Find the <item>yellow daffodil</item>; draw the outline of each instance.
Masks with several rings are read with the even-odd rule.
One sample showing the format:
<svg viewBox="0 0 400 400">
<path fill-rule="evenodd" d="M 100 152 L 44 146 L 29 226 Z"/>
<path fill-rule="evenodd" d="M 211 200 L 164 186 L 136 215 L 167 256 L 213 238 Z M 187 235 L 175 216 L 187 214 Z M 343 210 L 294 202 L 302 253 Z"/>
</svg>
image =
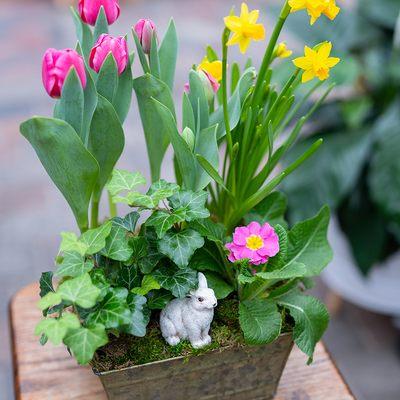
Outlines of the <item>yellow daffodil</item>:
<svg viewBox="0 0 400 400">
<path fill-rule="evenodd" d="M 198 66 L 197 68 L 198 70 L 202 70 L 207 72 L 212 76 L 219 82 L 222 80 L 222 62 L 219 60 L 217 60 L 210 62 L 206 56 Z"/>
<path fill-rule="evenodd" d="M 305 51 L 305 56 L 294 59 L 293 62 L 295 66 L 303 70 L 302 81 L 304 83 L 316 77 L 318 77 L 321 81 L 326 80 L 329 76 L 329 69 L 333 67 L 341 60 L 336 57 L 330 57 L 330 53 L 332 48 L 332 44 L 330 42 L 326 42 L 321 45 L 315 50 L 305 46 L 304 53 Z"/>
<path fill-rule="evenodd" d="M 275 56 L 281 58 L 286 58 L 291 56 L 293 52 L 287 48 L 286 43 L 284 42 L 282 42 L 278 44 L 275 50 Z"/>
<path fill-rule="evenodd" d="M 336 0 L 289 0 L 289 5 L 291 8 L 291 12 L 296 12 L 305 9 L 308 13 L 310 17 L 310 24 L 313 25 L 318 18 L 323 14 L 332 20 L 336 18 L 341 9 L 336 5 Z"/>
<path fill-rule="evenodd" d="M 259 16 L 259 10 L 253 10 L 250 13 L 246 4 L 242 2 L 240 16 L 236 16 L 234 15 L 225 17 L 224 20 L 226 26 L 233 34 L 227 43 L 228 46 L 238 44 L 241 53 L 245 53 L 251 41 L 252 40 L 257 41 L 265 39 L 265 29 L 263 24 L 256 24 Z"/>
</svg>

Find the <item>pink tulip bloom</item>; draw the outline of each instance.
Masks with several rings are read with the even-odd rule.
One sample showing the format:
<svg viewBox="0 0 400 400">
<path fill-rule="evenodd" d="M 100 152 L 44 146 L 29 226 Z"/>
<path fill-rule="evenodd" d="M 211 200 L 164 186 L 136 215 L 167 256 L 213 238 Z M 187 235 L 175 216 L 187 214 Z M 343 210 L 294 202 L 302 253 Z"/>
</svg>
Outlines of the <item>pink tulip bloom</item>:
<svg viewBox="0 0 400 400">
<path fill-rule="evenodd" d="M 267 223 L 261 226 L 258 222 L 253 221 L 247 226 L 236 227 L 233 236 L 233 242 L 225 244 L 230 253 L 228 257 L 229 261 L 233 262 L 244 259 L 249 259 L 249 262 L 254 265 L 265 264 L 269 258 L 275 256 L 279 251 L 279 238 L 274 229 Z"/>
<path fill-rule="evenodd" d="M 151 45 L 151 41 L 153 33 L 156 33 L 156 29 L 155 25 L 153 21 L 149 19 L 141 19 L 135 24 L 134 29 L 138 37 L 143 49 L 144 53 L 148 54 L 150 53 Z"/>
<path fill-rule="evenodd" d="M 89 60 L 89 64 L 92 69 L 98 73 L 100 70 L 105 60 L 110 53 L 113 55 L 115 61 L 118 68 L 118 74 L 120 75 L 126 68 L 128 61 L 128 53 L 127 42 L 124 37 L 114 37 L 110 35 L 106 34 L 101 34 L 95 45 L 92 49 L 90 53 Z"/>
<path fill-rule="evenodd" d="M 214 99 L 214 95 L 219 89 L 220 85 L 216 79 L 210 74 L 207 71 L 203 70 L 198 70 L 197 72 L 203 84 L 207 100 L 210 102 Z M 190 85 L 191 84 L 187 83 L 184 86 L 184 91 L 187 93 L 191 92 L 190 91 Z"/>
<path fill-rule="evenodd" d="M 53 48 L 49 48 L 44 55 L 42 65 L 42 76 L 43 84 L 47 92 L 51 97 L 56 98 L 61 97 L 62 89 L 66 78 L 71 69 L 74 68 L 81 82 L 83 88 L 85 88 L 87 80 L 83 58 L 74 50 L 72 49 L 57 50 Z"/>
<path fill-rule="evenodd" d="M 82 21 L 93 26 L 95 25 L 100 11 L 101 6 L 103 6 L 107 20 L 109 25 L 113 24 L 118 18 L 120 14 L 120 8 L 118 0 L 79 0 L 78 7 L 79 13 L 81 17 Z"/>
</svg>

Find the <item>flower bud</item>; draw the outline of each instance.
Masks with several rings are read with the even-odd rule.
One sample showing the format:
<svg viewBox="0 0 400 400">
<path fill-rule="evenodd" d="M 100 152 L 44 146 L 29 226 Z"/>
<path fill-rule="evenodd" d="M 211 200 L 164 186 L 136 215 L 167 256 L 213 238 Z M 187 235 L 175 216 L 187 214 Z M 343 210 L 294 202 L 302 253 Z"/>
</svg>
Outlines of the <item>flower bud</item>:
<svg viewBox="0 0 400 400">
<path fill-rule="evenodd" d="M 95 25 L 100 11 L 101 6 L 103 6 L 107 20 L 109 25 L 113 24 L 118 18 L 120 14 L 119 0 L 79 0 L 78 8 L 82 21 L 93 26 Z"/>
<path fill-rule="evenodd" d="M 195 142 L 195 137 L 193 132 L 189 127 L 185 127 L 183 131 L 182 132 L 182 136 L 191 151 L 193 151 Z"/>
<path fill-rule="evenodd" d="M 208 102 L 211 102 L 213 99 L 215 94 L 219 89 L 220 85 L 216 79 L 210 74 L 207 71 L 203 70 L 198 70 L 197 73 L 201 80 L 203 85 Z M 184 91 L 187 93 L 191 92 L 190 91 L 190 85 L 191 84 L 187 83 L 184 86 Z"/>
<path fill-rule="evenodd" d="M 155 25 L 153 21 L 149 19 L 141 19 L 135 24 L 134 29 L 139 39 L 140 43 L 142 46 L 144 53 L 149 54 L 150 54 L 151 44 L 151 42 L 153 34 L 156 34 L 156 30 Z"/>
<path fill-rule="evenodd" d="M 89 64 L 92 69 L 98 73 L 107 57 L 111 53 L 113 56 L 115 61 L 118 68 L 118 74 L 120 75 L 126 68 L 128 60 L 128 52 L 127 43 L 124 37 L 114 37 L 110 35 L 106 34 L 102 34 L 98 39 L 95 45 L 92 49 L 90 53 L 89 60 Z"/>
<path fill-rule="evenodd" d="M 56 98 L 61 97 L 62 89 L 66 78 L 71 69 L 74 68 L 81 82 L 83 88 L 85 88 L 87 80 L 83 58 L 73 49 L 55 50 L 57 49 L 49 48 L 44 55 L 42 65 L 42 76 L 43 84 L 47 92 L 51 97 Z"/>
</svg>

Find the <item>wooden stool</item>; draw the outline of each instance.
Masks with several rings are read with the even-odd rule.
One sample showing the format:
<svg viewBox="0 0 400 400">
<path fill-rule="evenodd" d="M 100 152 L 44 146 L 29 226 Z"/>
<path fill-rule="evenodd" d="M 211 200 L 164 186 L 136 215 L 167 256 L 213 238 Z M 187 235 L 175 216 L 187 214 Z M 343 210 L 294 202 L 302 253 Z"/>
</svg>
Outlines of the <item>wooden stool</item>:
<svg viewBox="0 0 400 400">
<path fill-rule="evenodd" d="M 16 399 L 21 400 L 107 400 L 99 379 L 91 371 L 90 367 L 79 367 L 63 346 L 57 348 L 49 344 L 43 347 L 39 343 L 38 338 L 33 335 L 34 328 L 40 318 L 40 311 L 35 307 L 39 297 L 39 289 L 37 284 L 31 284 L 17 293 L 12 300 L 10 306 L 10 315 L 13 343 L 13 350 Z M 310 366 L 305 365 L 307 357 L 296 348 L 293 349 L 282 377 L 275 400 L 350 400 L 354 398 L 323 344 L 319 343 L 315 351 L 314 363 Z"/>
</svg>

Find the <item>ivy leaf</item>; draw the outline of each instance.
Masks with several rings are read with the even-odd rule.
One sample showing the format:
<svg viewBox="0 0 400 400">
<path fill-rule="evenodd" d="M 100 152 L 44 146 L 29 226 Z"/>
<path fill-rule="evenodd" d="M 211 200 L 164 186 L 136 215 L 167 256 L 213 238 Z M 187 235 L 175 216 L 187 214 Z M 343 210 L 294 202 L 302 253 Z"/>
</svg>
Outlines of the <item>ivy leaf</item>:
<svg viewBox="0 0 400 400">
<path fill-rule="evenodd" d="M 213 222 L 210 218 L 204 218 L 206 219 L 201 219 L 190 222 L 190 226 L 197 231 L 204 237 L 211 241 L 216 242 L 223 243 L 226 235 L 226 231 L 224 226 L 222 224 Z"/>
<path fill-rule="evenodd" d="M 329 315 L 325 306 L 317 299 L 311 296 L 305 296 L 299 293 L 291 292 L 275 300 L 278 304 L 288 309 L 295 322 L 295 326 L 293 330 L 293 337 L 296 344 L 303 352 L 309 356 L 309 360 L 308 363 L 312 362 L 312 358 L 316 344 L 320 340 L 328 325 L 329 321 Z"/>
<path fill-rule="evenodd" d="M 128 294 L 128 290 L 124 288 L 110 288 L 109 291 L 102 302 L 96 306 L 95 310 L 89 314 L 86 321 L 89 325 L 96 324 L 101 324 L 107 329 L 117 328 L 123 325 L 129 324 L 131 321 L 131 313 L 126 302 L 126 299 Z"/>
<path fill-rule="evenodd" d="M 50 271 L 46 272 L 41 273 L 40 283 L 39 281 L 40 289 L 40 297 L 44 297 L 47 293 L 52 292 L 54 292 L 54 290 L 52 282 L 53 273 Z"/>
<path fill-rule="evenodd" d="M 272 279 L 288 279 L 298 277 L 302 277 L 306 275 L 307 269 L 305 265 L 301 263 L 297 262 L 293 262 L 286 265 L 282 268 L 264 272 L 260 272 L 255 275 L 265 280 Z"/>
<path fill-rule="evenodd" d="M 65 252 L 64 257 L 62 262 L 57 269 L 55 275 L 59 277 L 77 277 L 86 273 L 90 271 L 94 266 L 92 261 L 85 261 L 85 257 L 77 252 Z"/>
<path fill-rule="evenodd" d="M 175 297 L 182 298 L 193 288 L 197 285 L 197 275 L 196 271 L 189 269 L 180 269 L 173 266 L 162 266 L 153 273 L 154 278 L 158 281 L 162 288 L 166 289 L 172 292 Z"/>
<path fill-rule="evenodd" d="M 52 292 L 50 291 L 44 296 L 40 299 L 37 305 L 38 305 L 39 309 L 43 311 L 47 309 L 56 305 L 60 304 L 62 300 L 61 297 L 58 293 Z"/>
<path fill-rule="evenodd" d="M 250 344 L 264 344 L 272 342 L 280 335 L 282 322 L 281 314 L 279 313 L 275 303 L 261 299 L 253 299 L 240 302 L 239 309 L 239 320 L 246 342 Z"/>
<path fill-rule="evenodd" d="M 127 231 L 118 224 L 113 223 L 111 229 L 110 235 L 107 237 L 104 249 L 102 250 L 101 254 L 113 260 L 121 261 L 123 262 L 128 260 L 131 256 L 133 252 L 132 248 L 129 244 L 129 240 L 127 236 Z"/>
<path fill-rule="evenodd" d="M 148 255 L 148 250 L 149 244 L 145 237 L 141 236 L 130 237 L 130 243 L 133 250 L 132 258 L 136 261 L 136 262 L 145 257 Z"/>
<path fill-rule="evenodd" d="M 156 211 L 148 218 L 145 224 L 148 226 L 153 226 L 156 232 L 158 237 L 161 238 L 165 235 L 165 232 L 169 230 L 174 224 L 181 222 L 185 220 L 183 216 L 180 212 L 175 212 L 175 211 L 171 213 L 166 211 Z"/>
<path fill-rule="evenodd" d="M 288 236 L 289 241 L 288 254 L 288 261 L 286 265 L 289 265 L 295 262 L 304 264 L 307 269 L 306 276 L 315 276 L 319 274 L 332 259 L 332 251 L 326 237 L 329 223 L 329 208 L 326 206 L 321 209 L 318 215 L 313 218 L 300 222 L 293 227 Z"/>
<path fill-rule="evenodd" d="M 198 232 L 192 229 L 187 229 L 177 232 L 167 232 L 163 238 L 158 242 L 159 251 L 167 256 L 177 265 L 181 268 L 185 268 L 188 264 L 191 257 L 194 253 L 196 249 L 201 248 L 204 244 L 204 240 Z"/>
<path fill-rule="evenodd" d="M 137 222 L 138 222 L 140 215 L 138 212 L 134 211 L 125 216 L 124 218 L 117 217 L 113 219 L 113 224 L 121 227 L 132 233 L 135 232 Z"/>
<path fill-rule="evenodd" d="M 79 364 L 83 365 L 89 363 L 92 359 L 95 352 L 99 347 L 104 346 L 108 342 L 108 338 L 104 326 L 99 324 L 88 328 L 83 327 L 70 331 L 63 340 L 65 344 L 76 358 Z"/>
<path fill-rule="evenodd" d="M 141 284 L 141 287 L 136 287 L 131 290 L 132 293 L 144 296 L 148 294 L 151 290 L 157 290 L 161 288 L 160 284 L 157 281 L 153 276 L 149 275 L 145 275 Z"/>
<path fill-rule="evenodd" d="M 157 206 L 158 205 L 160 201 L 170 197 L 176 193 L 179 189 L 178 185 L 174 183 L 170 183 L 162 179 L 152 184 L 147 193 L 147 195 L 151 197 L 153 201 L 155 206 Z"/>
<path fill-rule="evenodd" d="M 136 191 L 130 191 L 132 192 L 128 192 L 126 196 L 114 196 L 112 200 L 116 203 L 120 203 L 127 204 L 131 207 L 141 207 L 149 209 L 151 209 L 155 207 L 155 205 L 151 197 L 149 196 Z"/>
<path fill-rule="evenodd" d="M 214 290 L 215 295 L 217 299 L 222 299 L 226 298 L 229 294 L 233 292 L 234 288 L 230 285 L 224 280 L 218 274 L 210 272 L 205 272 L 205 275 L 207 279 L 208 287 Z"/>
<path fill-rule="evenodd" d="M 93 285 L 90 277 L 88 273 L 87 273 L 76 278 L 71 279 L 64 282 L 59 286 L 57 292 L 63 300 L 71 302 L 84 308 L 90 308 L 94 306 L 99 295 L 101 291 L 97 287 Z"/>
<path fill-rule="evenodd" d="M 133 173 L 125 170 L 119 169 L 114 169 L 112 174 L 111 179 L 107 184 L 106 187 L 112 196 L 116 195 L 123 191 L 129 191 L 140 185 L 146 184 L 146 180 L 139 172 Z"/>
<path fill-rule="evenodd" d="M 65 313 L 62 317 L 58 318 L 46 318 L 41 320 L 38 324 L 35 329 L 35 335 L 44 335 L 56 346 L 62 343 L 62 341 L 67 333 L 69 329 L 76 329 L 80 327 L 80 322 L 78 318 L 75 314 L 69 313 Z"/>
<path fill-rule="evenodd" d="M 128 325 L 123 328 L 124 331 L 138 337 L 144 337 L 146 334 L 146 328 L 149 321 L 149 318 L 145 312 L 146 297 L 139 295 L 129 293 L 127 299 L 127 303 L 131 311 L 131 319 Z"/>
<path fill-rule="evenodd" d="M 75 251 L 83 255 L 86 253 L 87 249 L 87 245 L 79 240 L 76 234 L 72 232 L 61 232 L 61 238 L 62 238 L 59 251 L 62 252 L 68 252 Z"/>
<path fill-rule="evenodd" d="M 124 287 L 129 290 L 130 290 L 139 285 L 140 285 L 140 280 L 141 278 L 139 270 L 138 272 L 138 267 L 134 264 L 133 264 L 129 266 L 121 265 L 118 276 L 118 284 Z"/>
<path fill-rule="evenodd" d="M 98 252 L 104 248 L 106 239 L 110 234 L 112 226 L 111 220 L 97 228 L 89 230 L 82 234 L 79 241 L 87 246 L 86 254 L 93 254 Z"/>
<path fill-rule="evenodd" d="M 190 190 L 181 190 L 173 195 L 169 200 L 170 205 L 174 210 L 178 210 L 183 217 L 185 221 L 192 221 L 198 219 L 202 219 L 206 218 L 210 216 L 209 210 L 204 206 L 207 200 L 208 194 L 204 191 L 200 191 L 194 192 Z"/>
<path fill-rule="evenodd" d="M 105 275 L 104 270 L 105 269 L 100 268 L 96 268 L 90 272 L 90 276 L 93 284 L 98 288 L 99 288 L 101 292 L 99 296 L 98 301 L 103 299 L 106 295 L 108 292 L 109 287 L 110 289 L 110 284 Z"/>
<path fill-rule="evenodd" d="M 161 310 L 165 308 L 165 307 L 173 298 L 172 294 L 169 291 L 162 289 L 154 292 L 151 292 L 147 295 L 148 299 L 147 304 L 150 310 Z"/>
<path fill-rule="evenodd" d="M 147 274 L 151 273 L 158 263 L 164 256 L 164 255 L 159 252 L 158 247 L 158 240 L 157 235 L 155 231 L 152 227 L 145 227 L 145 232 L 144 237 L 147 243 L 147 253 L 145 257 L 141 258 L 138 262 L 139 267 L 142 273 Z"/>
</svg>

